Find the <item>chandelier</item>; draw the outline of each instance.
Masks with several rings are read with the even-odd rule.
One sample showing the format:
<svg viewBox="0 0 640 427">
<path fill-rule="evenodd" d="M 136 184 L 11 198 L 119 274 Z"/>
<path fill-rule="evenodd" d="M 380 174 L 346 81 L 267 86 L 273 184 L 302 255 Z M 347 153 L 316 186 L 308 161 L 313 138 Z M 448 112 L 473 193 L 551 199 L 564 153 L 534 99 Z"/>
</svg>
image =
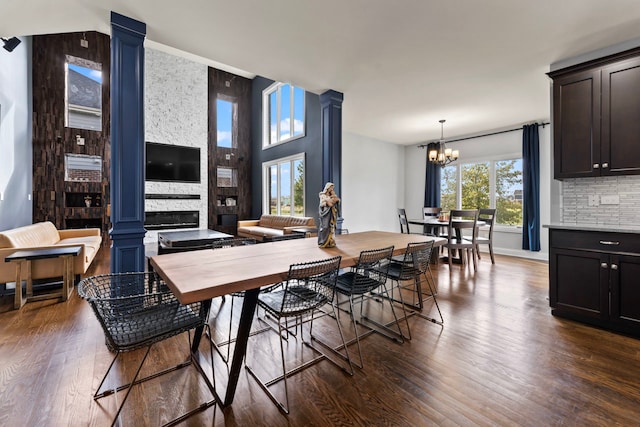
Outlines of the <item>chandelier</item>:
<svg viewBox="0 0 640 427">
<path fill-rule="evenodd" d="M 446 120 L 443 119 L 438 122 L 441 124 L 441 137 L 437 144 L 437 149 L 430 150 L 428 154 L 428 158 L 431 163 L 437 164 L 441 166 L 445 166 L 454 161 L 458 159 L 459 155 L 459 151 L 450 149 L 446 147 L 444 140 L 443 133 L 443 125 Z"/>
</svg>

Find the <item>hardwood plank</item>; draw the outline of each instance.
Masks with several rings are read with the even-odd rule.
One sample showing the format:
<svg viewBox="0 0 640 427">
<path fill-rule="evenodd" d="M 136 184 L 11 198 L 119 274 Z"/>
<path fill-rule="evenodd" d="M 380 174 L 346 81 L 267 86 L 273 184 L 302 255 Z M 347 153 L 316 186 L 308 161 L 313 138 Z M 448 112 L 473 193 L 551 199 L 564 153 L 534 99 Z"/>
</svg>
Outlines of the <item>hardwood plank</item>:
<svg viewBox="0 0 640 427">
<path fill-rule="evenodd" d="M 551 316 L 548 304 L 548 264 L 496 255 L 496 265 L 491 265 L 488 258 L 480 261 L 477 273 L 455 265 L 450 273 L 447 265 L 432 266 L 438 282 L 438 299 L 445 321 L 443 328 L 415 316 L 409 318 L 413 339 L 400 345 L 375 334 L 362 340 L 365 367 L 351 378 L 325 360 L 293 377 L 289 383 L 292 412 L 288 417 L 281 414 L 243 369 L 233 405 L 223 410 L 216 406 L 191 419 L 187 425 L 232 426 L 236 425 L 305 426 L 346 425 L 482 425 L 556 426 L 567 425 L 637 425 L 640 396 L 640 371 L 636 368 L 640 354 L 639 340 Z M 0 297 L 0 425 L 106 425 L 115 412 L 116 399 L 109 397 L 94 403 L 92 396 L 112 357 L 104 344 L 104 336 L 88 304 L 74 293 L 67 302 L 41 301 L 26 304 L 21 310 L 12 310 L 12 296 Z M 135 388 L 121 416 L 123 425 L 158 425 L 207 395 L 206 388 L 190 368 Z M 279 347 L 277 335 L 269 331 L 249 339 L 248 358 L 269 375 L 278 373 Z M 168 364 L 186 357 L 186 337 L 180 336 L 159 344 L 149 357 L 152 364 Z M 231 298 L 213 302 L 210 324 L 215 327 L 216 338 L 223 342 L 227 336 Z M 140 351 L 128 353 L 116 368 L 116 376 L 123 378 L 131 374 Z M 101 251 L 89 274 L 106 273 L 109 267 L 108 250 Z M 310 356 L 293 338 L 287 348 L 288 362 Z M 334 341 L 333 329 L 319 322 L 313 328 Z M 225 367 L 216 359 L 217 384 L 225 385 Z M 234 321 L 236 325 L 242 300 L 235 298 Z M 346 333 L 352 334 L 346 316 L 340 316 Z M 434 310 L 428 302 L 425 310 Z"/>
</svg>

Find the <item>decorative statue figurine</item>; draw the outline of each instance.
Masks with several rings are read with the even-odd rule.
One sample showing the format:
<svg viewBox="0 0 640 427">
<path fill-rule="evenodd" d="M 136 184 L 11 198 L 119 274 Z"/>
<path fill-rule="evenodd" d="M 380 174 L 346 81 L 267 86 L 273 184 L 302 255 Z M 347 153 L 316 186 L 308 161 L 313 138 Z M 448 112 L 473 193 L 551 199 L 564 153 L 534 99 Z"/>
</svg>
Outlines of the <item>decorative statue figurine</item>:
<svg viewBox="0 0 640 427">
<path fill-rule="evenodd" d="M 339 215 L 339 205 L 340 199 L 334 191 L 334 183 L 328 182 L 325 186 L 323 191 L 319 193 L 319 218 L 318 241 L 318 246 L 322 248 L 329 248 L 337 246 L 334 238 L 337 219 Z"/>
</svg>

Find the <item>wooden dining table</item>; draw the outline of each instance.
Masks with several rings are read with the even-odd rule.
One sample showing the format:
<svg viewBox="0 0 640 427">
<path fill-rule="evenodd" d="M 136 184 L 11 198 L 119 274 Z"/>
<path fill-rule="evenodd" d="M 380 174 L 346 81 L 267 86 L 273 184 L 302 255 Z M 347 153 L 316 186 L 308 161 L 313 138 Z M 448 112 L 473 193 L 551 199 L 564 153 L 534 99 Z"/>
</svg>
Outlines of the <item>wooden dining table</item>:
<svg viewBox="0 0 640 427">
<path fill-rule="evenodd" d="M 220 401 L 223 406 L 229 406 L 233 401 L 244 357 L 246 353 L 247 343 L 258 299 L 260 287 L 277 283 L 286 280 L 290 265 L 341 256 L 341 269 L 356 265 L 360 251 L 394 246 L 394 255 L 403 254 L 408 244 L 416 242 L 433 241 L 435 246 L 444 244 L 446 239 L 428 236 L 378 231 L 368 231 L 334 236 L 337 246 L 333 248 L 319 248 L 315 237 L 249 245 L 215 250 L 203 250 L 152 256 L 150 262 L 155 272 L 164 280 L 180 302 L 184 304 L 202 301 L 206 310 L 210 308 L 212 298 L 246 290 L 242 308 L 225 397 Z M 196 353 L 204 328 L 198 328 L 191 350 Z"/>
</svg>

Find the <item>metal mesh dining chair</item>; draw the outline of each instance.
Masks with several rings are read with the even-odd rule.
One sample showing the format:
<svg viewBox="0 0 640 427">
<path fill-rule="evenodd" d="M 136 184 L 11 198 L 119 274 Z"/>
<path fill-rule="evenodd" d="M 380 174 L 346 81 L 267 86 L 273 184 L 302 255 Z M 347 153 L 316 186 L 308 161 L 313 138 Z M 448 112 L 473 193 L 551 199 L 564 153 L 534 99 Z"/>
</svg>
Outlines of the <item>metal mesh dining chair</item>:
<svg viewBox="0 0 640 427">
<path fill-rule="evenodd" d="M 243 298 L 245 295 L 245 291 L 231 293 L 228 336 L 226 341 L 220 343 L 216 343 L 211 335 L 209 337 L 212 341 L 214 347 L 225 363 L 228 363 L 231 345 L 236 340 L 232 336 L 233 315 L 235 298 Z M 251 245 L 256 244 L 256 240 L 252 238 L 238 238 L 232 239 L 214 241 L 211 245 L 212 250 L 218 249 Z M 227 347 L 226 355 L 225 356 L 219 348 L 223 346 Z M 223 303 L 225 300 L 224 295 L 223 298 Z"/>
<path fill-rule="evenodd" d="M 443 318 L 436 297 L 435 283 L 430 268 L 430 260 L 434 242 L 430 241 L 427 242 L 417 242 L 408 244 L 405 251 L 402 262 L 392 262 L 389 266 L 387 276 L 396 285 L 391 291 L 391 296 L 393 300 L 394 289 L 397 288 L 400 298 L 397 302 L 401 304 L 404 310 L 405 305 L 415 311 L 409 314 L 415 314 L 436 324 L 443 325 Z M 429 299 L 432 299 L 437 310 L 440 320 L 426 316 L 422 312 L 424 308 L 424 302 Z M 402 295 L 403 290 L 409 290 L 412 295 L 412 303 L 407 302 Z M 404 317 L 410 340 L 411 337 L 407 314 L 405 309 Z M 423 288 L 423 284 L 427 284 L 428 292 Z"/>
<path fill-rule="evenodd" d="M 215 396 L 214 386 L 205 373 L 192 349 L 187 361 L 143 378 L 138 378 L 142 368 L 154 344 L 185 332 L 196 330 L 196 334 L 208 327 L 207 322 L 209 304 L 204 302 L 181 304 L 160 278 L 151 273 L 120 273 L 95 276 L 83 279 L 78 286 L 78 292 L 81 297 L 89 302 L 104 332 L 107 346 L 115 355 L 94 395 L 94 401 L 126 389 L 126 393 L 118 408 L 111 425 L 115 425 L 134 385 L 144 382 L 193 364 L 203 378 L 212 395 Z M 129 383 L 100 392 L 118 357 L 123 353 L 142 348 L 147 348 L 144 356 L 140 362 L 133 378 Z M 197 413 L 206 409 L 215 404 L 215 397 L 182 415 L 164 425 L 174 425 Z M 189 346 L 191 347 L 191 337 L 189 333 Z"/>
<path fill-rule="evenodd" d="M 328 259 L 291 265 L 286 280 L 279 289 L 268 292 L 261 292 L 258 298 L 258 306 L 267 311 L 271 317 L 275 319 L 279 336 L 282 367 L 282 375 L 264 382 L 246 362 L 245 366 L 249 373 L 283 413 L 289 413 L 289 398 L 287 382 L 287 378 L 321 360 L 325 358 L 335 364 L 349 374 L 354 375 L 344 338 L 341 326 L 337 318 L 333 304 L 335 286 L 342 257 L 338 256 Z M 283 341 L 287 340 L 290 335 L 287 319 L 294 318 L 301 325 L 309 322 L 309 335 L 314 340 L 313 329 L 314 313 L 327 304 L 332 308 L 332 315 L 324 317 L 336 320 L 342 344 L 338 349 L 345 348 L 345 355 L 329 346 L 325 347 L 348 362 L 348 369 L 335 361 L 317 347 L 304 340 L 302 329 L 300 336 L 303 343 L 308 347 L 319 353 L 320 357 L 315 358 L 287 372 Z M 268 387 L 284 380 L 285 402 L 279 401 Z"/>
<path fill-rule="evenodd" d="M 399 342 L 404 342 L 404 335 L 401 329 L 386 285 L 388 269 L 394 249 L 392 245 L 385 248 L 361 251 L 357 264 L 348 271 L 339 275 L 336 286 L 336 294 L 348 297 L 350 318 L 354 330 L 360 363 L 358 367 L 363 368 L 363 361 L 360 343 L 361 335 L 358 331 L 357 324 Z M 364 314 L 363 306 L 365 300 L 382 295 L 381 300 L 384 308 L 385 301 L 389 303 L 391 312 L 398 331 L 393 330 L 386 324 L 374 320 Z M 359 319 L 355 318 L 357 302 L 360 304 Z M 340 303 L 336 298 L 336 304 Z M 375 290 L 376 294 L 372 294 Z"/>
</svg>

